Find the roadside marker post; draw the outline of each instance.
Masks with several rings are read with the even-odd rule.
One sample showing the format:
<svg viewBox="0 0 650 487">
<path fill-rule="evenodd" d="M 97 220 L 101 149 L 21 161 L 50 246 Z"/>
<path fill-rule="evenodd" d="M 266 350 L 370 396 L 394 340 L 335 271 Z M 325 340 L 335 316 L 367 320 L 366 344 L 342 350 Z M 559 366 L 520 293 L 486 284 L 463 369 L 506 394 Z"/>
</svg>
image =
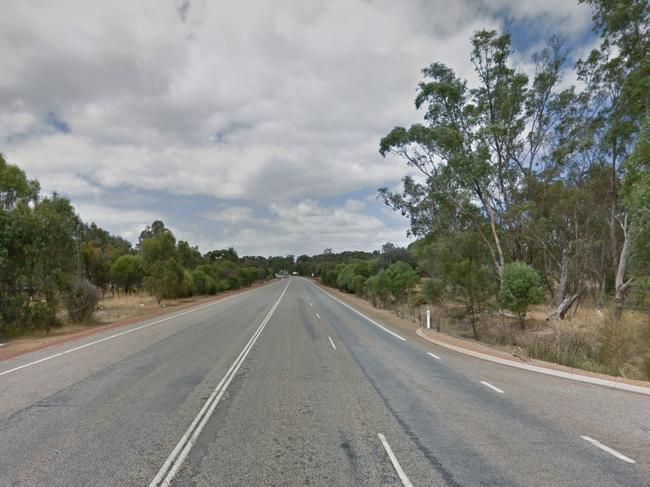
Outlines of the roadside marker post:
<svg viewBox="0 0 650 487">
<path fill-rule="evenodd" d="M 431 329 L 431 311 L 428 309 L 427 308 L 426 315 L 426 327 L 427 329 Z"/>
</svg>

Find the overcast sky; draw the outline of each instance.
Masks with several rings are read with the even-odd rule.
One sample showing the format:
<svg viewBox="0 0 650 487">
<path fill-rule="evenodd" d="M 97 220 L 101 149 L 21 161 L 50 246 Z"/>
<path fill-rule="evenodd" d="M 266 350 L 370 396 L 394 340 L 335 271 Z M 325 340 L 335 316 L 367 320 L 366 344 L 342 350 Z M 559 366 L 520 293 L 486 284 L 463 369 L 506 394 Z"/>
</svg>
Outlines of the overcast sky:
<svg viewBox="0 0 650 487">
<path fill-rule="evenodd" d="M 133 241 L 145 225 L 161 218 L 177 235 L 205 251 L 233 245 L 240 254 L 315 254 L 326 248 L 374 250 L 388 241 L 407 245 L 407 221 L 376 199 L 378 186 L 396 188 L 408 170 L 403 162 L 378 155 L 378 140 L 396 125 L 408 125 L 421 118 L 412 105 L 421 69 L 434 61 L 445 62 L 470 81 L 474 77 L 469 60 L 469 37 L 479 28 L 510 29 L 524 70 L 530 54 L 554 33 L 565 37 L 574 56 L 579 56 L 592 44 L 590 10 L 572 0 L 390 0 L 252 0 L 248 1 L 166 0 L 57 1 L 5 0 L 0 18 L 0 150 L 32 178 L 38 178 L 45 192 L 57 191 L 69 197 L 85 221 L 92 221 Z"/>
</svg>

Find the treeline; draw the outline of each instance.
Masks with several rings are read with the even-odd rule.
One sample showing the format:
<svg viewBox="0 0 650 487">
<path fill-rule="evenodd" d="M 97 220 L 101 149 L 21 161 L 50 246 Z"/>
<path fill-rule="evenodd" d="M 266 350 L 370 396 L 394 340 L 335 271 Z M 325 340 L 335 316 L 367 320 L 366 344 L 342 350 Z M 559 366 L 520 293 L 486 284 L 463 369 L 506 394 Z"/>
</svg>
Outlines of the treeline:
<svg viewBox="0 0 650 487">
<path fill-rule="evenodd" d="M 391 307 L 403 304 L 410 295 L 415 285 L 420 281 L 420 276 L 414 267 L 416 263 L 413 254 L 408 250 L 387 242 L 380 251 L 371 252 L 349 251 L 334 253 L 328 248 L 320 255 L 312 256 L 302 255 L 297 258 L 295 269 L 299 274 L 318 278 L 320 282 L 328 286 L 335 287 L 344 291 L 357 294 L 371 300 L 375 306 Z"/>
<path fill-rule="evenodd" d="M 365 296 L 377 305 L 398 308 L 405 303 L 414 311 L 421 302 L 436 304 L 448 316 L 470 326 L 474 337 L 525 348 L 532 356 L 601 371 L 650 378 L 650 325 L 639 320 L 639 310 L 648 312 L 647 293 L 650 281 L 650 4 L 645 0 L 602 1 L 586 0 L 594 12 L 594 30 L 600 37 L 600 46 L 571 66 L 561 39 L 555 37 L 530 59 L 528 75 L 516 66 L 509 34 L 481 30 L 471 37 L 471 60 L 476 72 L 476 84 L 461 78 L 450 67 L 436 61 L 424 69 L 414 103 L 423 113 L 423 121 L 407 127 L 396 127 L 380 140 L 379 152 L 418 170 L 420 176 L 404 178 L 402 190 L 379 189 L 383 202 L 410 219 L 410 235 L 417 238 L 398 262 L 387 264 L 385 252 L 362 256 L 322 255 L 308 260 L 324 283 Z M 501 325 L 512 317 L 523 330 L 531 304 L 544 303 L 548 322 L 555 323 L 577 316 L 578 310 L 599 310 L 585 315 L 590 322 L 552 329 L 542 337 Z M 578 86 L 567 86 L 564 80 L 578 78 Z"/>
<path fill-rule="evenodd" d="M 424 79 L 418 86 L 415 106 L 424 112 L 424 121 L 408 128 L 396 127 L 380 141 L 380 154 L 392 154 L 420 172 L 421 178 L 404 178 L 402 192 L 379 190 L 384 202 L 410 219 L 410 233 L 421 239 L 417 246 L 422 271 L 431 278 L 430 291 L 448 292 L 453 287 L 474 307 L 480 308 L 490 294 L 518 309 L 513 287 L 507 284 L 516 272 L 515 287 L 527 280 L 532 302 L 542 298 L 536 284 L 538 274 L 546 298 L 556 306 L 551 317 L 564 318 L 571 308 L 584 301 L 599 307 L 610 307 L 614 321 L 619 319 L 626 304 L 642 305 L 647 291 L 650 260 L 650 4 L 644 0 L 612 2 L 588 0 L 594 12 L 595 31 L 601 38 L 600 47 L 570 67 L 562 41 L 555 37 L 530 60 L 534 72 L 526 74 L 514 65 L 509 34 L 481 30 L 472 37 L 471 61 L 476 69 L 477 85 L 458 77 L 450 67 L 436 62 L 423 70 Z M 581 85 L 564 88 L 563 80 L 576 76 Z"/>
<path fill-rule="evenodd" d="M 238 256 L 234 249 L 213 250 L 204 254 L 184 240 L 177 241 L 171 230 L 160 221 L 155 221 L 144 229 L 135 245 L 95 225 L 82 222 L 68 199 L 56 194 L 43 197 L 38 181 L 28 179 L 23 171 L 0 156 L 0 339 L 41 328 L 48 330 L 60 324 L 66 313 L 71 321 L 80 322 L 87 320 L 95 309 L 99 299 L 106 294 L 149 292 L 159 301 L 199 295 L 209 295 L 251 285 L 257 280 L 268 279 L 278 272 L 290 272 L 294 264 L 293 256 L 280 257 Z"/>
</svg>

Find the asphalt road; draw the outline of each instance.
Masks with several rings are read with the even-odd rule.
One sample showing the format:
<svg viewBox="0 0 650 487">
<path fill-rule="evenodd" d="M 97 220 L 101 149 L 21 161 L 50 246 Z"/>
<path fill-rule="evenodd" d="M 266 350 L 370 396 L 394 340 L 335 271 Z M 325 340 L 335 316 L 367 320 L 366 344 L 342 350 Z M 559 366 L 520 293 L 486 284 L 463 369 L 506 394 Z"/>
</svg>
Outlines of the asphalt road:
<svg viewBox="0 0 650 487">
<path fill-rule="evenodd" d="M 330 297 L 306 279 L 292 277 L 179 315 L 128 326 L 0 363 L 0 485 L 92 486 L 115 485 L 281 486 L 290 485 L 335 486 L 417 485 L 650 486 L 650 399 L 646 396 L 545 376 L 471 358 L 432 345 L 405 331 L 376 325 Z"/>
</svg>

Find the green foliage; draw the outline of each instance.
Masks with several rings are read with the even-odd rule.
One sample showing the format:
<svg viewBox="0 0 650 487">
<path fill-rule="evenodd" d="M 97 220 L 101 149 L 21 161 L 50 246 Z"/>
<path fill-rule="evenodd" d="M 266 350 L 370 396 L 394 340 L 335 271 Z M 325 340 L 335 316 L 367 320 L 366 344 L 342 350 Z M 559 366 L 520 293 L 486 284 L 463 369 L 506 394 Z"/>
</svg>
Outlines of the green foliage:
<svg viewBox="0 0 650 487">
<path fill-rule="evenodd" d="M 371 260 L 351 259 L 348 263 L 337 266 L 336 287 L 345 291 L 355 293 L 363 289 L 363 281 L 371 275 L 375 273 L 377 269 L 377 260 Z"/>
<path fill-rule="evenodd" d="M 541 279 L 539 273 L 533 268 L 527 264 L 522 262 L 514 262 L 506 265 L 503 272 L 499 296 L 499 300 L 502 306 L 514 312 L 519 316 L 522 329 L 524 328 L 524 322 L 528 308 L 532 304 L 539 303 L 544 295 L 544 290 L 541 285 Z"/>
<path fill-rule="evenodd" d="M 110 275 L 112 282 L 117 286 L 123 289 L 125 293 L 140 287 L 144 278 L 144 270 L 142 264 L 142 260 L 139 256 L 126 254 L 119 257 L 113 264 L 111 268 Z"/>
<path fill-rule="evenodd" d="M 198 295 L 209 295 L 217 293 L 217 285 L 214 279 L 204 271 L 197 268 L 197 269 L 192 272 L 192 279 L 194 287 L 195 293 Z"/>
<path fill-rule="evenodd" d="M 174 259 L 170 258 L 171 259 L 156 261 L 151 267 L 149 275 L 145 280 L 145 286 L 156 299 L 158 303 L 165 299 L 176 299 L 187 295 L 188 291 L 188 284 L 184 268 Z"/>
<path fill-rule="evenodd" d="M 429 278 L 423 280 L 422 285 L 421 295 L 423 299 L 426 303 L 434 304 L 440 302 L 444 292 L 445 286 L 444 282 L 440 279 L 436 278 Z"/>
<path fill-rule="evenodd" d="M 650 274 L 650 119 L 645 124 L 637 140 L 634 150 L 626 162 L 626 174 L 623 191 L 625 205 L 632 219 L 630 263 L 631 271 L 636 280 L 635 287 L 639 291 L 639 301 L 648 288 L 648 278 Z"/>
<path fill-rule="evenodd" d="M 101 296 L 101 290 L 85 278 L 74 278 L 66 290 L 65 295 L 65 303 L 71 321 L 78 323 L 88 322 L 95 310 Z"/>
<path fill-rule="evenodd" d="M 3 155 L 0 153 L 0 208 L 5 211 L 9 211 L 19 204 L 25 204 L 37 201 L 40 188 L 39 182 L 33 180 L 28 180 L 24 172 L 16 166 L 7 163 Z"/>
<path fill-rule="evenodd" d="M 191 247 L 188 242 L 184 241 L 179 241 L 177 245 L 177 253 L 180 264 L 187 269 L 192 270 L 202 263 L 202 257 L 197 247 Z"/>
<path fill-rule="evenodd" d="M 139 244 L 140 252 L 145 270 L 151 272 L 153 267 L 159 262 L 177 258 L 176 245 L 176 240 L 173 234 L 169 229 L 165 228 L 162 222 L 158 221 L 151 225 L 154 230 L 146 230 L 142 233 L 146 237 L 140 239 Z"/>
<path fill-rule="evenodd" d="M 417 272 L 408 264 L 400 261 L 389 266 L 388 268 L 380 270 L 377 274 L 367 279 L 365 284 L 367 292 L 374 303 L 380 302 L 384 305 L 391 305 L 403 303 L 419 279 Z"/>
</svg>

